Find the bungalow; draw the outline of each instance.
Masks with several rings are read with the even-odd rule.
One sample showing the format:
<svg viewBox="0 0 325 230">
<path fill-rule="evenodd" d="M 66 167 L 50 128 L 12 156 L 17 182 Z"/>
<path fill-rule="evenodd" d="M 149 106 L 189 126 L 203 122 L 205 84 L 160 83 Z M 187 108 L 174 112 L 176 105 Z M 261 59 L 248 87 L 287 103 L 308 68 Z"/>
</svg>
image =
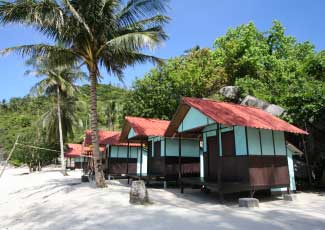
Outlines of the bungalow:
<svg viewBox="0 0 325 230">
<path fill-rule="evenodd" d="M 64 151 L 64 156 L 66 160 L 66 168 L 71 169 L 79 168 L 83 168 L 84 164 L 84 162 L 86 162 L 85 158 L 83 155 L 83 145 L 79 144 L 73 144 L 69 143 L 68 145 L 67 143 L 67 148 L 65 152 Z"/>
<path fill-rule="evenodd" d="M 134 117 L 127 116 L 125 119 L 125 124 L 122 131 L 121 137 L 121 141 L 132 143 L 138 143 L 148 151 L 141 151 L 140 158 L 140 171 L 135 175 L 129 174 L 130 177 L 135 178 L 144 178 L 148 181 L 153 180 L 161 180 L 165 181 L 172 180 L 177 180 L 179 171 L 182 171 L 183 175 L 186 176 L 190 175 L 192 176 L 199 175 L 199 167 L 200 143 L 198 139 L 183 138 L 181 141 L 177 138 L 168 138 L 164 137 L 166 130 L 170 123 L 169 121 L 148 118 Z M 179 149 L 183 149 L 182 154 L 179 156 Z M 179 164 L 179 159 L 182 159 L 182 165 Z"/>
<path fill-rule="evenodd" d="M 190 133 L 202 138 L 203 142 L 203 153 L 200 158 L 200 177 L 184 178 L 180 174 L 181 193 L 186 185 L 197 185 L 218 191 L 222 199 L 224 193 L 244 191 L 250 191 L 252 196 L 256 190 L 286 187 L 289 191 L 290 184 L 287 155 L 288 153 L 285 142 L 285 132 L 300 134 L 307 134 L 306 132 L 260 109 L 252 107 L 205 99 L 189 98 L 183 97 L 177 111 L 169 125 L 166 131 L 166 137 L 182 136 Z"/>
<path fill-rule="evenodd" d="M 120 132 L 99 130 L 98 133 L 98 138 L 100 150 L 103 154 L 102 162 L 105 175 L 105 177 L 110 178 L 120 178 L 129 172 L 134 174 L 138 171 L 140 171 L 139 166 L 137 160 L 140 150 L 140 144 L 131 144 L 120 142 Z M 91 131 L 87 130 L 85 140 L 85 146 L 91 147 Z"/>
</svg>

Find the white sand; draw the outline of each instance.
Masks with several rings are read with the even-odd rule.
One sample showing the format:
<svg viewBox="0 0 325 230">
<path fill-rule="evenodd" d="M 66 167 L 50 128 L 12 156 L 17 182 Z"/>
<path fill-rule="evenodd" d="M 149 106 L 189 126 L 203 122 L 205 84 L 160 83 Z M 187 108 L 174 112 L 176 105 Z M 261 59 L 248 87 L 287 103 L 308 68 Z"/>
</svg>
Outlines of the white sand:
<svg viewBox="0 0 325 230">
<path fill-rule="evenodd" d="M 70 176 L 64 177 L 56 169 L 45 169 L 44 172 L 22 175 L 28 169 L 8 169 L 0 180 L 0 229 L 59 229 L 142 229 L 165 229 L 169 230 L 176 229 L 287 229 L 325 229 L 325 196 L 314 193 L 302 193 L 297 195 L 298 200 L 293 202 L 284 201 L 280 199 L 274 199 L 270 201 L 262 201 L 259 208 L 251 209 L 239 208 L 235 202 L 224 205 L 217 204 L 217 198 L 214 194 L 207 195 L 195 190 L 187 189 L 184 194 L 180 194 L 178 189 L 149 189 L 149 195 L 155 204 L 143 206 L 134 206 L 129 204 L 128 199 L 129 188 L 123 183 L 115 182 L 105 189 L 97 189 L 88 183 L 80 184 L 81 171 L 69 172 Z"/>
</svg>

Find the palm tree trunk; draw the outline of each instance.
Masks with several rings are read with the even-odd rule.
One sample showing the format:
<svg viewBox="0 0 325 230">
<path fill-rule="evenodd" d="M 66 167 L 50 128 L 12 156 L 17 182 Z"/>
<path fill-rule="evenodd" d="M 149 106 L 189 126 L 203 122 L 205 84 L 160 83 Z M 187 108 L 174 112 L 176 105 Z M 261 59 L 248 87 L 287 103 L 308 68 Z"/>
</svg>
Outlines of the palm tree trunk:
<svg viewBox="0 0 325 230">
<path fill-rule="evenodd" d="M 91 132 L 93 149 L 94 165 L 95 174 L 96 186 L 100 188 L 106 187 L 105 179 L 103 171 L 102 163 L 102 159 L 101 159 L 98 140 L 97 125 L 97 95 L 96 91 L 97 83 L 97 71 L 93 69 L 89 68 L 90 72 L 91 90 L 90 92 L 91 96 Z"/>
<path fill-rule="evenodd" d="M 65 164 L 64 157 L 63 141 L 62 128 L 61 117 L 60 100 L 60 94 L 59 87 L 57 87 L 57 112 L 58 116 L 59 132 L 60 145 L 61 163 L 61 167 L 63 175 L 67 175 Z"/>
</svg>

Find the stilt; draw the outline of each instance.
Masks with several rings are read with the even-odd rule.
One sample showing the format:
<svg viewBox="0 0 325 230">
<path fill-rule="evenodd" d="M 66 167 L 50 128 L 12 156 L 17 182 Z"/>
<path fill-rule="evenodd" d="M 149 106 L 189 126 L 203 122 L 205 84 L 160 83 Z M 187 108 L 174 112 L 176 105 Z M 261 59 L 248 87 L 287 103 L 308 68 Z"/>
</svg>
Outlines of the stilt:
<svg viewBox="0 0 325 230">
<path fill-rule="evenodd" d="M 221 191 L 219 191 L 219 200 L 222 205 L 224 202 L 224 193 Z"/>
<path fill-rule="evenodd" d="M 167 181 L 164 181 L 164 189 L 167 189 Z"/>
<path fill-rule="evenodd" d="M 252 189 L 250 191 L 250 198 L 254 198 L 255 191 L 256 190 Z"/>
<path fill-rule="evenodd" d="M 287 194 L 290 195 L 291 194 L 290 187 L 291 186 L 287 186 Z"/>
<path fill-rule="evenodd" d="M 185 193 L 184 192 L 184 186 L 182 182 L 180 181 L 181 194 Z"/>
</svg>

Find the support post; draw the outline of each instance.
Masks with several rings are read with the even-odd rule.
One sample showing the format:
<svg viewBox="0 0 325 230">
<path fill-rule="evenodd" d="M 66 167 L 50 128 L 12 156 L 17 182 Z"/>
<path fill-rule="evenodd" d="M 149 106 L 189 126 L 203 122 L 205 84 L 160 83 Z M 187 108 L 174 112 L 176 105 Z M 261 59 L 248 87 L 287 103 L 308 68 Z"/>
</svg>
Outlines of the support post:
<svg viewBox="0 0 325 230">
<path fill-rule="evenodd" d="M 127 156 L 126 171 L 126 175 L 128 175 L 129 171 L 129 163 L 130 151 L 129 140 L 127 143 Z"/>
<path fill-rule="evenodd" d="M 108 148 L 108 152 L 107 167 L 107 174 L 109 181 L 110 179 L 110 168 L 111 154 L 111 146 L 110 144 Z"/>
<path fill-rule="evenodd" d="M 178 179 L 181 184 L 182 171 L 181 173 L 182 165 L 181 165 L 182 163 L 181 159 L 182 153 L 182 148 L 181 144 L 182 144 L 181 140 L 181 136 L 182 136 L 180 132 L 179 135 L 179 153 L 178 166 L 179 170 L 178 168 Z"/>
<path fill-rule="evenodd" d="M 222 189 L 221 179 L 222 175 L 222 156 L 220 156 L 220 155 L 222 148 L 222 141 L 220 129 L 220 124 L 218 124 L 218 130 L 216 138 L 219 144 L 218 146 L 217 163 L 217 178 L 218 184 L 219 198 L 221 203 L 223 203 L 224 199 Z"/>
<path fill-rule="evenodd" d="M 141 143 L 140 158 L 140 180 L 142 176 L 142 168 L 143 154 L 143 142 L 141 139 Z"/>
<path fill-rule="evenodd" d="M 245 131 L 246 145 L 247 156 L 249 156 L 249 149 L 248 140 L 247 127 L 245 127 Z"/>
<path fill-rule="evenodd" d="M 261 137 L 261 131 L 262 130 L 258 129 L 259 133 L 259 141 L 260 145 L 261 157 L 263 154 L 262 142 Z"/>
<path fill-rule="evenodd" d="M 167 159 L 166 153 L 167 139 L 165 136 L 164 141 L 164 179 L 165 179 L 164 183 L 164 187 L 165 189 L 167 188 L 167 184 L 166 179 L 167 181 L 166 177 L 167 179 L 167 168 L 166 166 L 167 162 L 166 157 Z"/>
</svg>

